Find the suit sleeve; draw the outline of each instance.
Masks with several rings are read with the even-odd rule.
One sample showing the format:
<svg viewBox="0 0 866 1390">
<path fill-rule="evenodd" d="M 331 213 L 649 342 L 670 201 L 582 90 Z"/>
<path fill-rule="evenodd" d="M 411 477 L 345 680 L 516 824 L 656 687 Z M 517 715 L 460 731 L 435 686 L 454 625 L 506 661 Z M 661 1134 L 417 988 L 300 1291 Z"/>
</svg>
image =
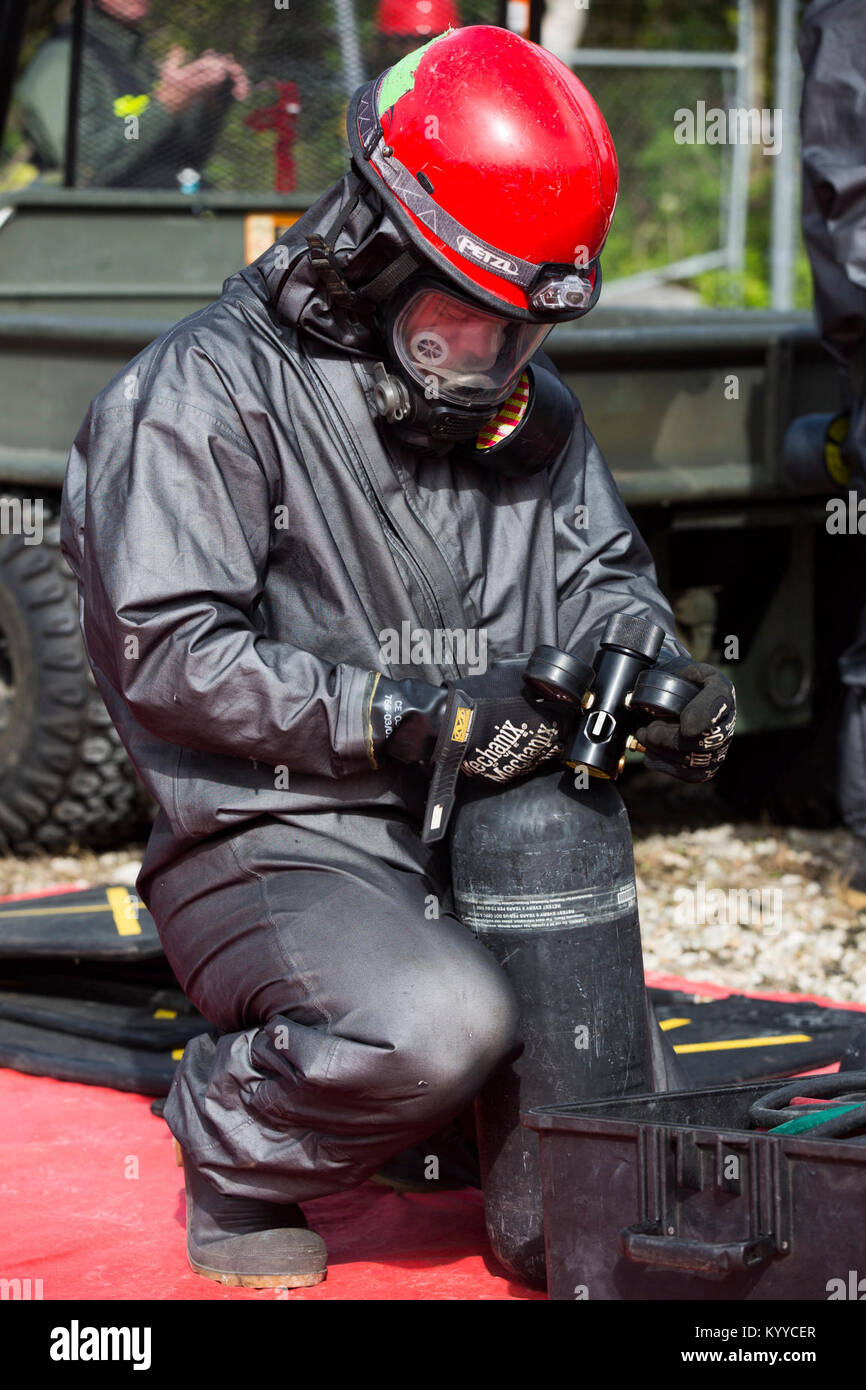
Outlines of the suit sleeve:
<svg viewBox="0 0 866 1390">
<path fill-rule="evenodd" d="M 197 750 L 249 758 L 303 772 L 338 777 L 369 768 L 361 713 L 370 675 L 359 667 L 331 663 L 265 634 L 256 618 L 272 541 L 276 506 L 282 502 L 249 444 L 221 420 L 183 402 L 160 399 L 134 409 L 116 405 L 86 419 L 72 449 L 64 492 L 61 546 L 79 581 L 83 612 L 82 625 L 89 657 L 143 728 L 163 740 Z"/>
<path fill-rule="evenodd" d="M 559 645 L 591 662 L 609 617 L 618 613 L 644 617 L 662 627 L 666 634 L 660 661 L 671 669 L 690 663 L 689 651 L 676 639 L 674 618 L 669 604 L 659 588 L 652 557 L 629 514 L 594 437 L 587 428 L 579 405 L 575 398 L 575 421 L 570 443 L 561 456 L 551 476 L 557 581 Z"/>
</svg>

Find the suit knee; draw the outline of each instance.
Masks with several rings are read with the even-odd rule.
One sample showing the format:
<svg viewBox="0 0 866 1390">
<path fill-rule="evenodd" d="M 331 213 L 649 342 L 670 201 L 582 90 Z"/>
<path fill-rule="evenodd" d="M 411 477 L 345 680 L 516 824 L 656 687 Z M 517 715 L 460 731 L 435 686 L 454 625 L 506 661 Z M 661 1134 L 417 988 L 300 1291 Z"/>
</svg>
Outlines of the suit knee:
<svg viewBox="0 0 866 1390">
<path fill-rule="evenodd" d="M 399 1077 L 405 1094 L 412 1093 L 416 1110 L 434 1115 L 465 1104 L 476 1094 L 491 1073 L 519 1050 L 517 1000 L 506 978 L 491 957 L 490 968 L 451 982 L 439 979 L 434 986 L 426 982 L 417 1005 L 394 1032 L 395 1050 L 380 1068 L 381 1083 L 390 1091 Z"/>
<path fill-rule="evenodd" d="M 517 1052 L 518 1008 L 512 988 L 493 958 L 486 955 L 459 969 L 430 971 L 422 967 L 390 978 L 386 998 L 335 1025 L 333 1032 L 308 1027 L 277 1015 L 256 1033 L 249 1056 L 266 1078 L 257 1091 L 257 1105 L 265 1111 L 295 1116 L 305 1103 L 314 1102 L 320 1117 L 335 1120 L 344 1128 L 399 1120 L 409 1127 L 462 1107 L 476 1094 L 494 1069 Z"/>
</svg>

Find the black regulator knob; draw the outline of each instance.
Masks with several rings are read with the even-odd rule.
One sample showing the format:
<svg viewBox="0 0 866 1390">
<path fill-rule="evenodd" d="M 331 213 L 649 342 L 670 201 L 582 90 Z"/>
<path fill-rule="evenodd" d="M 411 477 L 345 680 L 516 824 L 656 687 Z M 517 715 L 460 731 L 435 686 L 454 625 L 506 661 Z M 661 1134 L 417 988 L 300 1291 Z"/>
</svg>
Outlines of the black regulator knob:
<svg viewBox="0 0 866 1390">
<path fill-rule="evenodd" d="M 677 719 L 684 708 L 698 692 L 698 687 L 693 683 L 667 672 L 654 668 L 642 671 L 635 681 L 633 692 L 627 702 L 629 709 L 638 709 L 656 719 Z"/>
<path fill-rule="evenodd" d="M 545 697 L 545 702 L 554 706 L 563 704 L 580 707 L 595 677 L 594 668 L 578 657 L 553 646 L 541 645 L 535 649 L 525 671 L 525 682 L 538 694 Z"/>
</svg>

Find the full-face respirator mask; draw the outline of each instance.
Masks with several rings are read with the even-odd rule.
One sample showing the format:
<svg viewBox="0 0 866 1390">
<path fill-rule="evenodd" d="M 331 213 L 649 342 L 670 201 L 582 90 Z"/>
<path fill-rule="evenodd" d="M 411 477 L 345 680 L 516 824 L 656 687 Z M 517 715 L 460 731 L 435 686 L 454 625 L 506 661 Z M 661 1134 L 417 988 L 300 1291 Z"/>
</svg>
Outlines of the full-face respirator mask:
<svg viewBox="0 0 866 1390">
<path fill-rule="evenodd" d="M 390 361 L 376 365 L 374 376 L 374 403 L 377 413 L 408 444 L 441 452 L 458 445 L 461 457 L 477 454 L 476 463 L 506 472 L 529 473 L 548 465 L 550 446 L 543 449 L 544 461 L 538 460 L 537 418 L 534 457 L 524 456 L 517 467 L 499 468 L 498 445 L 480 450 L 474 446 L 480 434 L 510 400 L 521 401 L 520 417 L 508 434 L 521 432 L 526 414 L 537 412 L 543 392 L 550 418 L 549 383 L 555 382 L 560 396 L 568 396 L 557 380 L 548 373 L 535 372 L 528 365 L 554 324 L 526 322 L 497 315 L 429 276 L 414 276 L 379 311 L 379 323 Z M 557 414 L 562 425 L 562 404 Z M 548 418 L 547 428 L 556 421 Z"/>
</svg>

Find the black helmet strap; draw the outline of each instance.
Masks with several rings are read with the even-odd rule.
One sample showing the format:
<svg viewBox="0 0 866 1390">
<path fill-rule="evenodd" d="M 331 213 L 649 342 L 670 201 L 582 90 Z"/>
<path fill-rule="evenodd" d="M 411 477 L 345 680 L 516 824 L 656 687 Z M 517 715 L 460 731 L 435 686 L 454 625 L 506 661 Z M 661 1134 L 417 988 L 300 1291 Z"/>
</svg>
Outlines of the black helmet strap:
<svg viewBox="0 0 866 1390">
<path fill-rule="evenodd" d="M 408 248 L 375 276 L 371 282 L 358 291 L 360 297 L 377 305 L 386 299 L 398 288 L 400 284 L 419 268 L 419 261 Z"/>
</svg>

